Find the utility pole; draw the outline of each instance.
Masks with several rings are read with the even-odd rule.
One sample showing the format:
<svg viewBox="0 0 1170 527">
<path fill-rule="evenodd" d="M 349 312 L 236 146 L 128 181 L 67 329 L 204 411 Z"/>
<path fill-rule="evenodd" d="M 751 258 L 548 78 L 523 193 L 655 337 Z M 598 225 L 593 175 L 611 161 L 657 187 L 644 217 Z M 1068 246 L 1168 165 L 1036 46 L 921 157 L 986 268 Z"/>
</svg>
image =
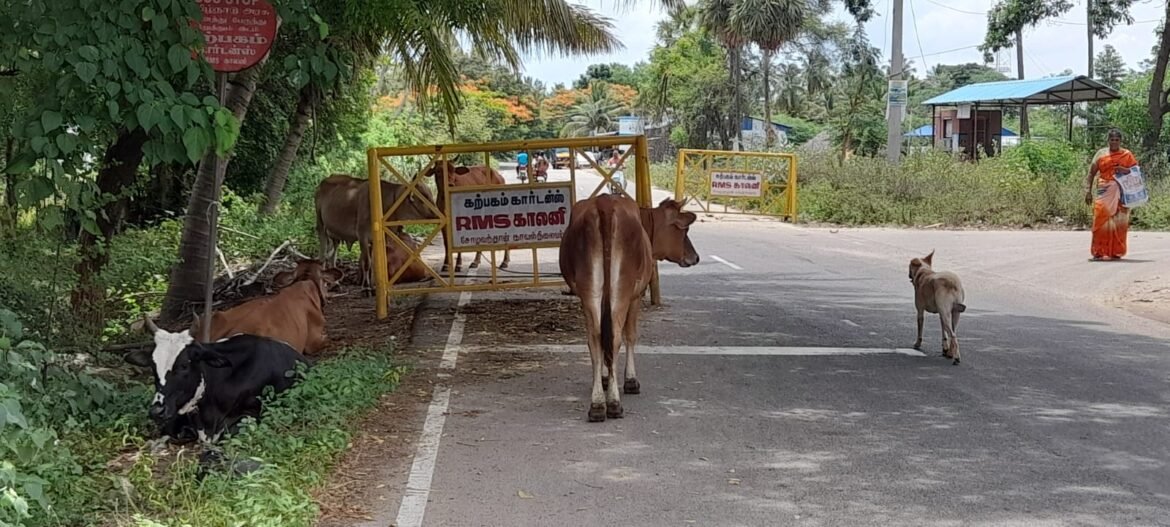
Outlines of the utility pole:
<svg viewBox="0 0 1170 527">
<path fill-rule="evenodd" d="M 1018 29 L 1016 32 L 1017 76 L 1019 80 L 1024 80 L 1024 57 L 1023 46 L 1022 29 Z M 1027 104 L 1022 104 L 1020 111 L 1020 137 L 1030 137 L 1027 108 Z"/>
<path fill-rule="evenodd" d="M 887 153 L 888 161 L 895 164 L 900 161 L 902 134 L 903 115 L 907 101 L 906 83 L 903 79 L 902 29 L 903 25 L 903 0 L 893 0 L 892 7 L 892 40 L 890 74 L 888 82 L 887 113 L 888 134 L 887 139 Z"/>
<path fill-rule="evenodd" d="M 1088 54 L 1088 67 L 1086 75 L 1091 79 L 1094 77 L 1094 29 L 1093 6 L 1093 0 L 1086 0 L 1087 12 L 1087 32 Z"/>
</svg>

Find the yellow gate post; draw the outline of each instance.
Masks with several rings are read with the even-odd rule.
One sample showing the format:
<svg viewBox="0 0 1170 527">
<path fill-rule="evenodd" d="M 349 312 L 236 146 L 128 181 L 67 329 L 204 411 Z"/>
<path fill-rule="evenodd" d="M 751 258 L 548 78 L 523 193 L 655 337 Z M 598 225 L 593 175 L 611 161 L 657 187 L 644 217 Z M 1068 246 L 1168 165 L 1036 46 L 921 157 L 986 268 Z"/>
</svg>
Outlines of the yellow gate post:
<svg viewBox="0 0 1170 527">
<path fill-rule="evenodd" d="M 376 307 L 378 319 L 385 319 L 388 315 L 388 300 L 389 286 L 386 274 L 387 264 L 386 259 L 384 229 L 385 231 L 382 209 L 381 183 L 379 167 L 379 159 L 375 149 L 370 149 L 367 154 L 368 160 L 370 207 L 372 258 L 367 261 L 369 274 L 373 275 L 376 288 Z"/>
<path fill-rule="evenodd" d="M 635 164 L 637 187 L 637 202 L 639 207 L 650 208 L 654 206 L 653 202 L 648 155 L 647 141 L 645 135 L 638 135 L 635 140 L 634 148 L 636 157 Z M 661 296 L 659 276 L 659 265 L 656 260 L 650 286 L 651 305 L 661 305 Z"/>
<path fill-rule="evenodd" d="M 777 216 L 795 223 L 797 203 L 797 157 L 791 153 L 704 150 L 699 149 L 679 149 L 676 167 L 675 184 L 675 198 L 687 205 L 693 199 L 703 212 L 710 214 Z M 776 201 L 784 210 L 778 213 L 738 211 L 729 210 L 729 202 L 746 199 L 763 199 L 773 187 L 763 176 L 763 171 L 748 169 L 749 160 L 783 160 L 787 162 L 786 181 L 784 187 L 785 196 L 782 202 Z M 726 195 L 716 196 L 712 194 L 712 178 L 714 172 L 726 173 L 757 174 L 761 177 L 761 191 L 758 197 Z M 701 171 L 702 180 L 701 188 L 692 193 L 688 187 L 690 173 Z M 723 201 L 723 211 L 713 212 L 712 201 L 715 197 Z M 699 157 L 702 166 L 697 168 L 695 157 Z M 729 159 L 733 163 L 730 169 L 725 165 Z"/>
</svg>

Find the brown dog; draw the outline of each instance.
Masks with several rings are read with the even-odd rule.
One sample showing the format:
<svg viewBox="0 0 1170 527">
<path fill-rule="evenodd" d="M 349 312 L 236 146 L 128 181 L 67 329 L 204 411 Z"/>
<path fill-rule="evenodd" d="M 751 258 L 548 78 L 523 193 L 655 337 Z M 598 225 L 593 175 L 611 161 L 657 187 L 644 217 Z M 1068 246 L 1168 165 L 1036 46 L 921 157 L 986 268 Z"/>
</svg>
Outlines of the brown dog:
<svg viewBox="0 0 1170 527">
<path fill-rule="evenodd" d="M 913 348 L 921 350 L 924 316 L 924 311 L 938 314 L 940 318 L 943 338 L 943 352 L 945 357 L 954 359 L 953 364 L 960 364 L 959 344 L 955 333 L 961 313 L 967 309 L 964 303 L 964 291 L 959 277 L 953 272 L 935 272 L 931 267 L 934 250 L 923 259 L 913 258 L 909 266 L 909 277 L 915 289 L 915 304 L 917 311 L 917 339 Z"/>
</svg>

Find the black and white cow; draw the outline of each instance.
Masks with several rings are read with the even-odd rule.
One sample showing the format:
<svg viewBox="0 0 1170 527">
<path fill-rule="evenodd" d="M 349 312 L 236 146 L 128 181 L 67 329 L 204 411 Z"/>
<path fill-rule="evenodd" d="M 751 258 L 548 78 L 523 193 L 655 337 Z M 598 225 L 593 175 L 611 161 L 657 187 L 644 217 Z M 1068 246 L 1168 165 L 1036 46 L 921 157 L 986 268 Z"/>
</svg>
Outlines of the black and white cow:
<svg viewBox="0 0 1170 527">
<path fill-rule="evenodd" d="M 298 364 L 309 364 L 307 359 L 287 344 L 274 339 L 246 334 L 237 335 L 209 344 L 196 343 L 188 331 L 172 333 L 159 329 L 148 319 L 147 328 L 154 334 L 155 348 L 150 352 L 142 351 L 129 353 L 124 357 L 127 362 L 154 370 L 156 392 L 149 410 L 150 417 L 160 424 L 164 434 L 175 435 L 187 426 L 194 429 L 201 441 L 215 442 L 225 432 L 246 416 L 259 417 L 262 407 L 260 397 L 269 385 L 278 393 L 290 388 L 297 380 L 296 371 Z"/>
</svg>

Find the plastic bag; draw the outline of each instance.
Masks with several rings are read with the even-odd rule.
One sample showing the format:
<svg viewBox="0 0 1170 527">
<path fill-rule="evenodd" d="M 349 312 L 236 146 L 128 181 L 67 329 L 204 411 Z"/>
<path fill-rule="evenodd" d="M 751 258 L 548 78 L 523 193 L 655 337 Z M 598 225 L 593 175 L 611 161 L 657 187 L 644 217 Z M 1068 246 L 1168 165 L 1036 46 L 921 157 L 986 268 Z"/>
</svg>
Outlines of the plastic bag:
<svg viewBox="0 0 1170 527">
<path fill-rule="evenodd" d="M 1147 203 L 1149 198 L 1147 189 L 1139 166 L 1131 166 L 1129 174 L 1116 174 L 1115 179 L 1118 183 L 1122 192 L 1121 201 L 1124 206 L 1131 209 L 1139 207 Z"/>
</svg>

